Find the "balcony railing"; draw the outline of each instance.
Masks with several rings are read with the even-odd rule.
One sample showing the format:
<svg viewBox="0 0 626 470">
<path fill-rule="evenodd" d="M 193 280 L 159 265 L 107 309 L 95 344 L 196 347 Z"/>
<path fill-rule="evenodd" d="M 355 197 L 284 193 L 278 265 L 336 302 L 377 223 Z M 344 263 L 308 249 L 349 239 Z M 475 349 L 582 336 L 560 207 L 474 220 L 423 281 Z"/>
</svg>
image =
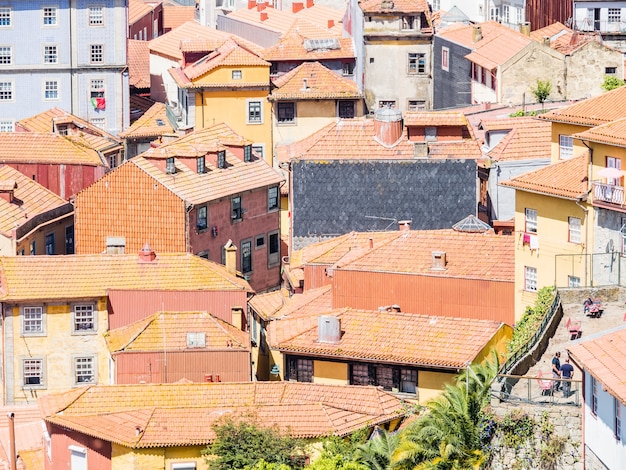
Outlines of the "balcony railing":
<svg viewBox="0 0 626 470">
<path fill-rule="evenodd" d="M 594 31 L 604 33 L 622 33 L 626 32 L 626 22 L 622 20 L 618 21 L 597 20 L 589 19 L 585 19 L 581 20 L 573 21 L 572 29 L 585 32 L 590 32 Z"/>
<path fill-rule="evenodd" d="M 599 201 L 619 205 L 624 205 L 625 198 L 624 197 L 624 187 L 619 186 L 611 185 L 605 183 L 593 182 L 593 201 Z"/>
</svg>

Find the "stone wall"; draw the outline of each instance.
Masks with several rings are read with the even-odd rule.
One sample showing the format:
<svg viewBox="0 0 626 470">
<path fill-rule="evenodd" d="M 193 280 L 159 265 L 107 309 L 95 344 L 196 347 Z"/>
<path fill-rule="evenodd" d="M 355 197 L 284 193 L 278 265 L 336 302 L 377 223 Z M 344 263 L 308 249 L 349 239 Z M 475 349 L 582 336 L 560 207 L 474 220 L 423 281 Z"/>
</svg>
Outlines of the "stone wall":
<svg viewBox="0 0 626 470">
<path fill-rule="evenodd" d="M 487 467 L 491 470 L 553 469 L 558 470 L 583 470 L 582 451 L 582 408 L 572 406 L 538 405 L 513 405 L 506 402 L 491 406 L 492 412 L 497 419 L 503 419 L 508 413 L 525 414 L 534 419 L 534 438 L 521 444 L 515 449 L 504 446 L 502 435 L 496 432 L 492 441 L 492 458 Z M 542 457 L 542 450 L 545 452 L 561 438 L 565 441 L 553 467 Z M 547 417 L 546 426 L 541 425 L 544 412 Z M 550 437 L 546 438 L 546 428 L 551 430 Z M 603 467 L 592 467 L 599 469 Z"/>
</svg>

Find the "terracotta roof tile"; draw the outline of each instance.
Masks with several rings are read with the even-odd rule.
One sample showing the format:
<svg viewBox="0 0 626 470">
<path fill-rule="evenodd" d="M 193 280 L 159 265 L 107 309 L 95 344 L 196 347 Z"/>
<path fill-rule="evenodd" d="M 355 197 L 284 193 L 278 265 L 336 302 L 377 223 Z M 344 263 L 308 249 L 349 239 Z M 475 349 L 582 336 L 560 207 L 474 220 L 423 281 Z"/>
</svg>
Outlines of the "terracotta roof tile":
<svg viewBox="0 0 626 470">
<path fill-rule="evenodd" d="M 148 42 L 130 39 L 128 41 L 128 54 L 129 76 L 129 84 L 137 88 L 150 88 L 150 71 L 149 58 L 150 54 Z"/>
<path fill-rule="evenodd" d="M 585 33 L 573 30 L 558 22 L 556 22 L 551 25 L 531 32 L 531 38 L 539 42 L 543 42 L 544 38 L 549 38 L 551 48 L 561 53 L 566 55 L 570 54 L 581 47 L 590 42 L 596 41 L 601 43 L 602 39 L 600 35 L 596 33 Z"/>
<path fill-rule="evenodd" d="M 136 22 L 141 19 L 148 14 L 153 10 L 153 6 L 140 0 L 129 0 L 128 9 L 128 25 L 132 25 Z"/>
<path fill-rule="evenodd" d="M 59 164 L 68 164 L 92 166 L 109 166 L 103 160 L 96 150 L 74 142 L 68 137 L 50 133 L 22 132 L 0 133 L 0 163 L 32 163 Z"/>
<path fill-rule="evenodd" d="M 83 388 L 78 396 L 47 395 L 38 400 L 47 421 L 98 438 L 132 448 L 145 448 L 209 444 L 215 437 L 213 424 L 226 412 L 235 419 L 245 419 L 246 414 L 255 413 L 259 423 L 272 424 L 298 438 L 319 437 L 331 434 L 344 436 L 363 427 L 385 423 L 403 415 L 403 402 L 393 395 L 375 387 L 338 386 L 291 382 L 249 382 L 251 383 L 153 384 L 110 386 L 94 386 Z M 203 422 L 201 428 L 190 423 Z M 135 431 L 137 426 L 142 431 L 137 435 Z"/>
<path fill-rule="evenodd" d="M 277 147 L 277 155 L 280 161 L 288 161 L 294 159 L 315 160 L 415 160 L 415 143 L 406 139 L 406 132 L 400 141 L 391 147 L 384 146 L 375 137 L 374 119 L 362 118 L 364 119 L 341 119 L 328 125 L 309 137 L 294 143 Z M 482 158 L 478 142 L 472 139 L 465 139 L 461 141 L 444 141 L 428 143 L 428 155 L 430 160 L 455 158 L 462 159 L 478 159 Z"/>
<path fill-rule="evenodd" d="M 500 182 L 501 185 L 521 190 L 571 199 L 577 199 L 582 194 L 587 191 L 587 162 L 588 164 L 587 152 L 584 154 L 567 160 L 552 164 L 546 167 L 530 172 L 523 174 L 508 181 Z"/>
<path fill-rule="evenodd" d="M 568 353 L 579 366 L 591 374 L 612 395 L 626 405 L 626 354 L 626 327 L 622 326 L 614 330 L 610 330 L 597 337 L 584 340 L 568 348 Z"/>
<path fill-rule="evenodd" d="M 282 290 L 277 290 L 269 292 L 254 295 L 248 302 L 251 308 L 253 308 L 256 313 L 260 315 L 263 320 L 267 320 L 273 316 L 285 303 L 289 298 L 288 294 Z"/>
<path fill-rule="evenodd" d="M 149 41 L 149 46 L 150 52 L 171 58 L 173 60 L 182 60 L 181 43 L 184 41 L 193 40 L 216 41 L 217 44 L 220 41 L 225 41 L 234 35 L 203 26 L 194 21 L 189 21 L 163 35 Z"/>
<path fill-rule="evenodd" d="M 364 13 L 416 13 L 423 12 L 429 15 L 430 9 L 426 0 L 395 0 L 391 2 L 392 8 L 387 8 L 383 6 L 384 0 L 366 0 L 359 3 L 361 8 Z"/>
<path fill-rule="evenodd" d="M 228 145 L 241 146 L 250 143 L 232 131 L 227 125 L 222 123 L 208 128 L 198 130 L 172 142 L 164 144 L 126 162 L 118 168 L 128 165 L 135 165 L 184 200 L 194 204 L 214 200 L 237 193 L 283 182 L 282 175 L 266 163 L 262 158 L 253 156 L 251 161 L 245 162 L 226 149 Z M 199 174 L 176 160 L 176 174 L 167 174 L 153 164 L 151 159 L 175 157 L 193 157 L 202 156 L 220 150 L 226 150 L 226 168 L 219 169 L 211 165 L 209 161 L 205 162 L 207 172 Z M 107 178 L 118 170 L 116 169 L 104 177 Z"/>
<path fill-rule="evenodd" d="M 308 354 L 319 356 L 417 365 L 422 366 L 459 369 L 465 367 L 468 362 L 473 362 L 501 328 L 508 329 L 509 337 L 512 333 L 511 328 L 503 323 L 485 320 L 440 317 L 407 313 L 342 309 L 332 311 L 325 314 L 339 318 L 342 332 L 341 339 L 337 342 L 321 342 L 317 325 L 291 339 L 281 342 L 276 348 L 284 352 Z"/>
<path fill-rule="evenodd" d="M 22 460 L 30 450 L 36 449 L 42 445 L 42 433 L 43 417 L 40 411 L 36 405 L 16 405 L 14 406 L 4 406 L 0 408 L 3 418 L 0 422 L 0 465 L 4 468 L 10 468 L 10 463 L 9 458 L 10 440 L 9 421 L 6 417 L 9 412 L 14 413 L 15 443 L 17 452 Z M 43 466 L 39 467 L 21 467 L 27 470 L 43 470 Z"/>
<path fill-rule="evenodd" d="M 404 113 L 404 121 L 406 126 L 432 126 L 436 127 L 447 126 L 458 126 L 469 127 L 469 122 L 465 116 L 461 113 L 453 112 L 431 112 L 421 111 L 417 112 L 413 111 L 408 111 Z"/>
<path fill-rule="evenodd" d="M 265 49 L 262 56 L 269 61 L 290 61 L 294 60 L 307 61 L 354 58 L 355 56 L 351 38 L 344 38 L 336 34 L 312 24 L 304 20 L 297 20 L 289 31 L 280 38 L 277 44 Z"/>
<path fill-rule="evenodd" d="M 194 20 L 196 11 L 195 6 L 171 5 L 163 5 L 163 25 L 164 29 L 173 29 L 185 23 L 186 22 Z"/>
<path fill-rule="evenodd" d="M 202 347 L 194 347 L 191 351 L 222 350 L 228 349 L 239 350 L 249 350 L 249 335 L 240 329 L 206 312 L 159 312 L 146 319 L 143 319 L 126 326 L 109 331 L 105 336 L 110 352 L 163 351 L 166 343 L 168 351 L 184 351 L 190 349 L 187 342 L 187 334 L 191 332 L 205 333 L 206 346 Z"/>
<path fill-rule="evenodd" d="M 169 134 L 175 134 L 175 130 L 167 118 L 166 107 L 165 103 L 156 102 L 139 118 L 128 128 L 118 135 L 123 138 L 144 138 L 148 137 L 153 138 Z"/>
<path fill-rule="evenodd" d="M 332 307 L 332 289 L 330 285 L 308 290 L 300 294 L 294 294 L 288 298 L 282 307 L 273 314 L 270 318 L 288 318 L 305 317 L 309 315 L 330 310 Z"/>
<path fill-rule="evenodd" d="M 251 290 L 247 282 L 229 273 L 224 266 L 190 254 L 180 253 L 159 253 L 153 262 L 141 262 L 137 254 L 113 255 L 108 254 L 88 255 L 29 256 L 0 257 L 0 278 L 2 282 L 0 290 L 0 298 L 4 301 L 31 300 L 43 300 L 104 297 L 108 289 L 167 289 L 184 291 L 189 290 Z"/>
<path fill-rule="evenodd" d="M 9 166 L 3 164 L 0 168 L 0 185 L 5 186 L 7 182 L 10 182 L 9 186 L 13 187 L 14 195 L 16 202 L 11 203 L 0 197 L 0 231 L 7 236 L 11 236 L 11 231 L 21 226 L 36 216 L 45 212 L 68 204 L 67 201 L 47 189 L 35 181 Z M 1 188 L 4 190 L 10 190 L 10 188 Z"/>
<path fill-rule="evenodd" d="M 289 72 L 277 78 L 272 82 L 276 87 L 267 98 L 271 101 L 286 100 L 303 100 L 353 98 L 362 98 L 363 94 L 358 89 L 356 83 L 343 77 L 332 71 L 318 62 L 305 62 Z M 306 88 L 303 87 L 306 82 Z"/>
<path fill-rule="evenodd" d="M 531 117 L 521 117 L 517 118 L 499 119 L 481 123 L 485 131 L 506 130 L 511 129 L 508 133 L 488 154 L 490 158 L 496 161 L 537 159 L 549 159 L 551 154 L 551 124 Z"/>
<path fill-rule="evenodd" d="M 530 37 L 533 39 L 540 42 L 546 37 L 552 38 L 558 34 L 563 34 L 563 32 L 573 31 L 563 24 L 557 21 L 545 27 L 532 31 L 531 30 Z"/>
<path fill-rule="evenodd" d="M 608 123 L 594 127 L 583 132 L 571 135 L 573 137 L 585 141 L 589 141 L 611 145 L 613 146 L 626 147 L 626 117 Z"/>
<path fill-rule="evenodd" d="M 18 453 L 20 460 L 24 470 L 45 470 L 45 456 L 43 448 L 31 450 L 23 450 Z M 33 429 L 34 434 L 39 431 Z"/>
<path fill-rule="evenodd" d="M 620 87 L 595 97 L 580 101 L 570 106 L 539 115 L 538 118 L 553 122 L 560 122 L 592 127 L 608 123 L 621 118 L 626 117 L 626 87 Z"/>
</svg>

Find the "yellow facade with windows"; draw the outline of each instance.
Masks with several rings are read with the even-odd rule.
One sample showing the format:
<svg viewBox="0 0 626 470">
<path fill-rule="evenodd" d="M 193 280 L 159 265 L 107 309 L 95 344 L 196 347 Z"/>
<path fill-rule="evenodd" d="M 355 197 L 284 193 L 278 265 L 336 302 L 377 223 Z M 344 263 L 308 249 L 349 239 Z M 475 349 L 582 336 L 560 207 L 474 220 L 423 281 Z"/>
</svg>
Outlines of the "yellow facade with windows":
<svg viewBox="0 0 626 470">
<path fill-rule="evenodd" d="M 4 344 L 6 351 L 12 350 L 11 356 L 15 359 L 12 364 L 5 363 L 5 403 L 25 404 L 32 403 L 43 394 L 66 391 L 84 384 L 109 383 L 109 354 L 103 335 L 108 330 L 107 302 L 105 297 L 98 299 L 76 299 L 76 302 L 31 302 L 14 305 L 5 305 Z M 77 318 L 75 311 L 80 312 Z M 94 322 L 90 325 L 89 318 Z"/>
<path fill-rule="evenodd" d="M 132 449 L 112 442 L 111 455 L 111 470 L 124 470 L 128 469 L 143 470 L 164 469 L 168 470 L 173 468 L 173 464 L 195 464 L 195 470 L 208 470 L 208 462 L 201 452 L 207 446 L 190 446 Z"/>
<path fill-rule="evenodd" d="M 254 149 L 263 153 L 264 158 L 271 166 L 273 154 L 272 123 L 271 106 L 267 99 L 269 92 L 269 63 L 265 65 L 245 66 L 220 66 L 199 78 L 193 81 L 193 87 L 197 89 L 195 95 L 195 117 L 196 129 L 210 127 L 223 121 L 238 134 L 251 141 Z"/>
<path fill-rule="evenodd" d="M 551 158 L 552 163 L 575 156 L 581 155 L 582 152 L 586 152 L 588 149 L 581 141 L 570 137 L 574 134 L 583 132 L 589 129 L 589 126 L 576 125 L 556 122 L 552 122 L 551 129 L 552 129 Z M 567 137 L 571 146 L 571 151 L 566 148 L 561 149 L 561 136 Z"/>
</svg>

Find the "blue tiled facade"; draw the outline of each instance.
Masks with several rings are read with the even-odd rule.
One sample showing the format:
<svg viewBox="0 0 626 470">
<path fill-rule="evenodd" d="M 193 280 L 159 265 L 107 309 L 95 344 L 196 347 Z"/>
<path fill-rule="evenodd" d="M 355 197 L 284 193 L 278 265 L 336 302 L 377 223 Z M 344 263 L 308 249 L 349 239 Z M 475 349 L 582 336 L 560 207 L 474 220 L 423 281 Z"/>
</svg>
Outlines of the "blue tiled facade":
<svg viewBox="0 0 626 470">
<path fill-rule="evenodd" d="M 25 1 L 0 2 L 0 128 L 8 123 L 34 115 L 56 106 L 77 115 L 115 134 L 121 130 L 127 121 L 128 107 L 124 105 L 127 100 L 126 49 L 127 0 L 85 0 Z M 94 109 L 91 97 L 104 98 L 100 101 L 100 109 Z M 101 84 L 105 85 L 95 90 Z"/>
</svg>

